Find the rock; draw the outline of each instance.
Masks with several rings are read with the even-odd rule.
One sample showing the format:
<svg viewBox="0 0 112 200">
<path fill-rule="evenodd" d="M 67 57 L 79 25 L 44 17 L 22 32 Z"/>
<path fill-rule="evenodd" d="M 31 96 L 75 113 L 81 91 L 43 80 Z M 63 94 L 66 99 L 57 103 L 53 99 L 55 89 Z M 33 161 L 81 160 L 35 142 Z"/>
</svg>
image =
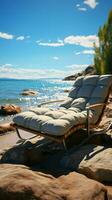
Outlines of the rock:
<svg viewBox="0 0 112 200">
<path fill-rule="evenodd" d="M 26 90 L 22 90 L 24 91 L 20 94 L 22 95 L 29 96 L 27 95 L 32 96 L 33 96 L 37 95 L 37 91 L 32 90 L 28 89 L 24 89 Z"/>
<path fill-rule="evenodd" d="M 66 89 L 63 91 L 66 93 L 70 92 L 70 90 Z"/>
<path fill-rule="evenodd" d="M 3 115 L 13 115 L 21 112 L 21 108 L 18 106 L 11 104 L 8 104 L 1 106 L 0 110 L 0 114 Z"/>
<path fill-rule="evenodd" d="M 53 176 L 42 173 L 35 171 L 30 170 L 29 168 L 23 165 L 22 165 L 1 164 L 0 167 L 0 200 L 7 200 L 5 199 L 14 200 L 34 200 L 65 200 L 63 199 L 70 200 L 103 200 L 107 199 L 107 192 L 106 187 L 103 186 L 103 185 L 84 176 L 74 172 L 69 174 L 65 176 L 61 176 L 57 178 L 53 177 Z"/>
<path fill-rule="evenodd" d="M 82 76 L 91 75 L 96 74 L 96 71 L 94 66 L 91 65 L 89 66 L 83 71 L 79 73 L 74 74 L 66 77 L 62 80 L 66 81 L 72 81 L 76 79 L 77 77 Z"/>
<path fill-rule="evenodd" d="M 61 161 L 61 163 L 62 167 L 67 169 L 70 171 L 76 170 L 80 173 L 85 175 L 88 177 L 101 182 L 105 182 L 112 183 L 112 148 L 107 148 L 103 146 L 87 145 L 86 145 L 77 150 L 75 148 L 74 152 L 72 149 L 72 153 L 65 156 Z"/>
<path fill-rule="evenodd" d="M 9 123 L 4 123 L 6 124 L 1 124 L 0 127 L 0 133 L 5 133 L 9 131 L 14 131 L 16 129 Z"/>
<path fill-rule="evenodd" d="M 93 150 L 95 151 L 90 154 L 92 155 L 88 155 L 88 157 L 83 159 L 80 164 L 79 167 L 78 171 L 88 176 L 88 177 L 101 182 L 105 182 L 112 183 L 112 152 L 112 148 L 106 148 L 98 146 Z"/>
<path fill-rule="evenodd" d="M 90 74 L 95 74 L 96 72 L 95 67 L 91 65 L 87 67 L 84 71 L 85 75 Z"/>
<path fill-rule="evenodd" d="M 112 186 L 106 186 L 107 190 L 107 192 L 108 200 L 112 200 Z"/>
<path fill-rule="evenodd" d="M 39 140 L 39 142 L 37 138 L 37 141 L 34 143 L 30 141 L 27 141 L 23 143 L 21 143 L 8 149 L 3 155 L 1 159 L 1 163 L 7 163 L 20 164 L 24 164 L 31 165 L 39 163 L 45 161 L 46 157 L 47 159 L 47 154 L 44 153 L 44 148 L 46 148 L 46 145 L 44 145 L 44 140 Z"/>
<path fill-rule="evenodd" d="M 65 81 L 72 81 L 76 79 L 77 77 L 83 75 L 79 73 L 76 73 L 76 74 L 68 76 L 63 79 Z"/>
</svg>

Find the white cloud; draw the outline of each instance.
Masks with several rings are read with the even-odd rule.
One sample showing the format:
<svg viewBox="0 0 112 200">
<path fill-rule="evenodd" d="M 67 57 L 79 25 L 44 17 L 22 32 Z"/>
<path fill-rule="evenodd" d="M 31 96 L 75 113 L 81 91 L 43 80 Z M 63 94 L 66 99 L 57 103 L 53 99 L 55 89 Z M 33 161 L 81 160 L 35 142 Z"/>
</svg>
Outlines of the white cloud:
<svg viewBox="0 0 112 200">
<path fill-rule="evenodd" d="M 0 65 L 0 78 L 8 78 L 25 79 L 30 79 L 47 78 L 63 78 L 68 75 L 69 75 L 70 71 L 65 70 L 49 69 L 35 69 L 30 68 L 16 67 L 10 64 L 11 65 L 4 64 L 2 65 Z"/>
<path fill-rule="evenodd" d="M 63 67 L 63 69 L 62 70 L 54 69 L 44 69 L 40 68 L 36 69 L 21 67 L 16 65 L 16 67 L 10 64 L 2 64 L 4 65 L 0 65 L 0 78 L 8 78 L 25 79 L 30 79 L 47 78 L 63 78 L 71 74 L 75 73 L 80 72 L 85 69 L 88 65 L 89 64 L 74 64 L 67 66 Z"/>
<path fill-rule="evenodd" d="M 96 52 L 93 50 L 85 50 L 81 52 L 84 54 L 94 54 Z"/>
<path fill-rule="evenodd" d="M 76 52 L 75 55 L 86 54 L 94 54 L 95 53 L 94 50 L 84 50 L 80 52 Z"/>
<path fill-rule="evenodd" d="M 79 64 L 71 64 L 73 65 L 66 66 L 66 69 L 70 70 L 69 71 L 69 76 L 71 74 L 72 75 L 76 73 L 79 73 L 86 69 L 89 64 L 81 64 L 83 65 Z"/>
<path fill-rule="evenodd" d="M 92 8 L 93 10 L 99 3 L 95 0 L 85 0 L 84 3 L 85 4 Z"/>
<path fill-rule="evenodd" d="M 16 40 L 21 40 L 21 41 L 25 39 L 29 39 L 31 37 L 29 35 L 27 36 L 26 37 L 21 35 L 22 36 L 18 36 L 18 37 L 11 34 L 0 32 L 0 38 L 10 40 L 14 39 L 14 36 Z"/>
<path fill-rule="evenodd" d="M 58 40 L 57 42 L 46 42 L 36 41 L 37 44 L 41 46 L 46 46 L 53 47 L 57 47 L 64 46 L 64 44 L 62 40 Z"/>
<path fill-rule="evenodd" d="M 1 63 L 0 66 L 1 67 L 12 67 L 14 65 L 7 63 L 2 65 Z"/>
<path fill-rule="evenodd" d="M 25 39 L 25 37 L 24 36 L 20 36 L 15 39 L 17 40 L 21 40 L 21 41 Z"/>
<path fill-rule="evenodd" d="M 49 41 L 50 42 L 43 42 L 39 40 L 35 42 L 37 43 L 37 44 L 41 46 L 56 47 L 58 47 L 63 46 L 67 44 L 72 45 L 77 45 L 85 47 L 93 47 L 94 42 L 97 46 L 99 45 L 98 38 L 96 35 L 80 36 L 82 35 L 79 36 L 79 35 L 74 36 L 76 35 L 71 35 L 65 38 L 63 39 L 65 40 L 59 40 L 58 38 L 57 42 L 53 42 Z"/>
<path fill-rule="evenodd" d="M 79 64 L 71 64 L 73 65 L 66 66 L 66 68 L 77 71 L 77 72 L 81 71 L 80 72 L 85 69 L 88 65 L 89 64 L 81 64 L 83 65 Z"/>
<path fill-rule="evenodd" d="M 80 55 L 82 53 L 80 52 L 76 52 L 75 55 Z"/>
<path fill-rule="evenodd" d="M 14 35 L 6 33 L 0 32 L 0 38 L 10 40 L 14 38 Z"/>
<path fill-rule="evenodd" d="M 95 35 L 81 36 L 76 36 L 72 35 L 70 36 L 69 36 L 64 39 L 64 43 L 66 44 L 77 45 L 85 47 L 93 47 L 93 43 L 95 43 L 98 47 L 98 37 Z"/>
<path fill-rule="evenodd" d="M 80 8 L 80 4 L 76 4 L 77 9 L 79 6 Z"/>
<path fill-rule="evenodd" d="M 55 56 L 52 58 L 55 60 L 59 60 L 59 57 Z"/>
<path fill-rule="evenodd" d="M 31 38 L 31 36 L 27 35 L 29 36 L 26 36 L 27 39 Z"/>
<path fill-rule="evenodd" d="M 81 11 L 87 11 L 87 9 L 83 7 L 78 7 L 78 10 Z"/>
</svg>

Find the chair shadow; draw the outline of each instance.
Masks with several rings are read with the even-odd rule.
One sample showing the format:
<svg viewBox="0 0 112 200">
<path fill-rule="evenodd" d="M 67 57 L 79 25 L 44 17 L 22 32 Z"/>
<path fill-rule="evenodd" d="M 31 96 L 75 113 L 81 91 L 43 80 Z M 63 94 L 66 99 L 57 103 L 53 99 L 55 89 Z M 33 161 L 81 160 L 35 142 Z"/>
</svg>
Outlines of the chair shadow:
<svg viewBox="0 0 112 200">
<path fill-rule="evenodd" d="M 37 142 L 33 143 L 29 140 L 21 143 L 7 150 L 3 155 L 1 159 L 1 163 L 22 164 L 29 166 L 31 170 L 37 171 L 53 175 L 53 176 L 58 177 L 62 175 L 65 175 L 73 171 L 77 171 L 80 164 L 83 159 L 88 160 L 90 159 L 100 152 L 105 150 L 105 149 L 109 147 L 103 146 L 99 149 L 95 150 L 95 148 L 98 146 L 94 144 L 85 144 L 85 145 L 78 148 L 80 143 L 76 141 L 77 137 L 72 136 L 68 139 L 67 143 L 68 147 L 68 151 L 66 152 L 62 144 L 58 144 L 46 138 L 38 139 Z M 84 137 L 83 135 L 84 139 L 86 136 L 84 132 L 83 131 Z"/>
</svg>

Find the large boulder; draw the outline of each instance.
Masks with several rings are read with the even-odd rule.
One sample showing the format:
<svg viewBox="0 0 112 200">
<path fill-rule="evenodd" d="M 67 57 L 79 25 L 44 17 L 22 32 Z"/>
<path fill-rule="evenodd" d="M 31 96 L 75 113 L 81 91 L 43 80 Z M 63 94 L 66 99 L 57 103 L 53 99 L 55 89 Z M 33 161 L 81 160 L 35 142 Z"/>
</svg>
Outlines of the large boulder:
<svg viewBox="0 0 112 200">
<path fill-rule="evenodd" d="M 87 67 L 84 71 L 85 75 L 90 74 L 88 75 L 92 74 L 95 74 L 96 72 L 95 67 L 91 65 Z"/>
<path fill-rule="evenodd" d="M 93 179 L 97 180 L 101 182 L 107 182 L 112 183 L 112 148 L 96 147 L 96 153 L 95 151 L 91 153 L 91 154 L 87 159 L 85 158 L 82 160 L 79 166 L 78 172 L 79 170 L 79 172 L 84 174 Z"/>
<path fill-rule="evenodd" d="M 112 183 L 112 148 L 108 148 L 103 146 L 87 145 L 83 146 L 78 150 L 75 150 L 71 153 L 65 156 L 61 161 L 62 166 L 67 169 L 71 171 L 71 170 L 75 170 L 82 174 L 86 175 L 88 177 L 101 182 L 107 182 Z"/>
<path fill-rule="evenodd" d="M 3 115 L 13 115 L 21 112 L 21 108 L 19 106 L 11 104 L 5 104 L 7 105 L 2 105 L 0 109 L 0 114 Z"/>
<path fill-rule="evenodd" d="M 45 160 L 47 156 L 48 155 L 44 153 L 44 140 L 38 141 L 38 137 L 36 140 L 35 138 L 35 142 L 31 141 L 27 141 L 16 145 L 11 147 L 12 148 L 7 149 L 7 151 L 5 151 L 1 158 L 1 163 L 5 163 L 22 164 L 33 165 L 39 163 L 43 161 L 45 161 Z M 46 149 L 46 144 L 45 147 Z"/>
<path fill-rule="evenodd" d="M 6 124 L 1 124 L 0 127 L 0 134 L 5 133 L 9 131 L 14 131 L 15 130 L 14 126 L 13 126 L 9 123 L 4 123 Z"/>
<path fill-rule="evenodd" d="M 0 200 L 7 200 L 5 199 L 12 200 L 44 200 L 65 200 L 63 199 L 70 200 L 103 200 L 107 199 L 107 192 L 106 187 L 103 186 L 103 185 L 84 176 L 74 172 L 69 174 L 65 176 L 61 176 L 58 178 L 56 178 L 50 175 L 45 174 L 30 170 L 28 167 L 21 165 L 1 164 L 0 167 Z"/>
</svg>

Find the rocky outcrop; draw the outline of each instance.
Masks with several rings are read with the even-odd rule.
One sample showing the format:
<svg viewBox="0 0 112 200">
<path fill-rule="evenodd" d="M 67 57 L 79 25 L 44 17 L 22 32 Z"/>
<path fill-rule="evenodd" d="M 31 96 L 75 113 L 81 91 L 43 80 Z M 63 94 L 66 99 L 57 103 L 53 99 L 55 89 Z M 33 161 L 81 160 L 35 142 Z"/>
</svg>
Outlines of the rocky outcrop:
<svg viewBox="0 0 112 200">
<path fill-rule="evenodd" d="M 21 108 L 19 106 L 11 104 L 5 104 L 7 105 L 2 105 L 0 108 L 0 115 L 6 115 L 4 116 L 9 115 L 13 115 L 21 112 Z"/>
<path fill-rule="evenodd" d="M 14 131 L 15 130 L 14 126 L 13 126 L 9 123 L 4 123 L 6 124 L 1 124 L 0 127 L 0 134 L 5 133 L 10 131 Z"/>
<path fill-rule="evenodd" d="M 83 175 L 74 172 L 69 174 L 65 176 L 64 175 L 57 178 L 54 177 L 50 175 L 45 174 L 30 170 L 28 167 L 21 165 L 1 164 L 0 167 L 0 199 L 3 200 L 9 199 L 10 200 L 27 200 L 34 200 L 32 199 L 39 200 L 65 200 L 63 199 L 70 200 L 106 200 L 107 198 L 107 192 L 106 187 L 105 187 L 101 184 L 97 182 L 87 178 Z"/>
<path fill-rule="evenodd" d="M 37 95 L 37 91 L 35 91 L 30 89 L 26 89 L 22 91 L 24 92 L 21 93 L 21 95 L 28 96 L 33 96 Z"/>
<path fill-rule="evenodd" d="M 96 73 L 95 67 L 93 66 L 88 66 L 85 70 L 79 73 L 74 74 L 66 77 L 62 80 L 67 81 L 72 81 L 76 79 L 77 77 L 82 76 L 91 75 Z"/>
</svg>

